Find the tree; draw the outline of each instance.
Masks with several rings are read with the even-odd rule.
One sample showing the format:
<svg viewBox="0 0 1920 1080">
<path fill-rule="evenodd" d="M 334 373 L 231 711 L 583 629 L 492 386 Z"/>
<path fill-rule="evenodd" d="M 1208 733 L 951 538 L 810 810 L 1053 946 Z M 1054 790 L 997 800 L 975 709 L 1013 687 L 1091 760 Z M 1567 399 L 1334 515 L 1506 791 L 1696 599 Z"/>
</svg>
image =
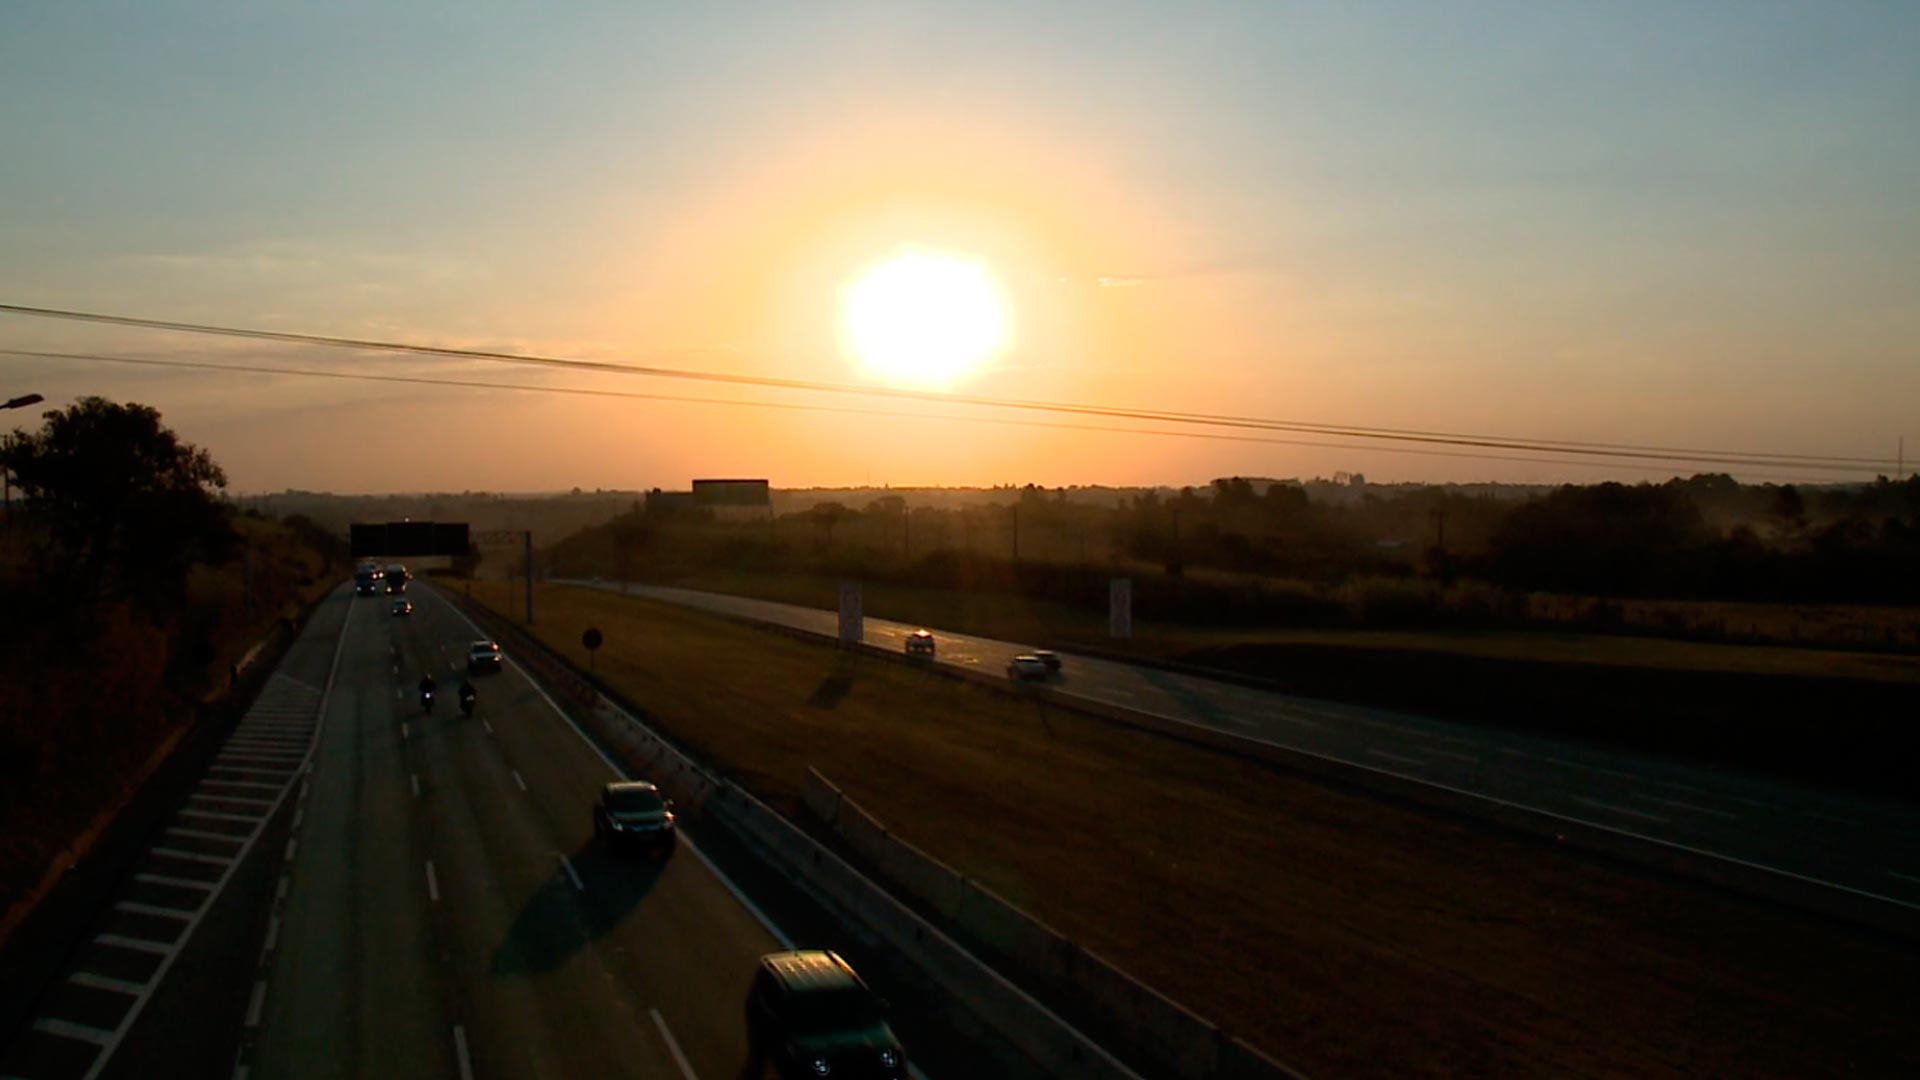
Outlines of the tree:
<svg viewBox="0 0 1920 1080">
<path fill-rule="evenodd" d="M 24 510 L 43 535 L 37 546 L 44 581 L 61 595 L 80 599 L 131 598 L 158 615 L 170 614 L 181 602 L 188 569 L 196 562 L 223 563 L 239 542 L 230 525 L 230 510 L 213 492 L 226 486 L 225 474 L 207 452 L 181 440 L 162 424 L 157 409 L 91 397 L 48 414 L 39 433 L 17 434 L 0 453 L 24 498 Z"/>
</svg>

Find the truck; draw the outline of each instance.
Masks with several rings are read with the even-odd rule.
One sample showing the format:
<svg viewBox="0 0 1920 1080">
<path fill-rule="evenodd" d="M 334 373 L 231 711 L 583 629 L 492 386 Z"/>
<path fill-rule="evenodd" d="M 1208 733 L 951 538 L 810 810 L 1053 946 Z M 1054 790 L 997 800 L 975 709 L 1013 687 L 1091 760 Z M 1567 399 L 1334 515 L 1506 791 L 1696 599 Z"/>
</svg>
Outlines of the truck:
<svg viewBox="0 0 1920 1080">
<path fill-rule="evenodd" d="M 384 570 L 384 579 L 387 593 L 394 595 L 401 595 L 405 593 L 409 578 L 409 572 L 403 564 L 389 564 Z"/>
<path fill-rule="evenodd" d="M 383 574 L 378 565 L 370 562 L 360 562 L 355 568 L 355 587 L 356 595 L 365 596 L 377 595 L 381 588 Z"/>
</svg>

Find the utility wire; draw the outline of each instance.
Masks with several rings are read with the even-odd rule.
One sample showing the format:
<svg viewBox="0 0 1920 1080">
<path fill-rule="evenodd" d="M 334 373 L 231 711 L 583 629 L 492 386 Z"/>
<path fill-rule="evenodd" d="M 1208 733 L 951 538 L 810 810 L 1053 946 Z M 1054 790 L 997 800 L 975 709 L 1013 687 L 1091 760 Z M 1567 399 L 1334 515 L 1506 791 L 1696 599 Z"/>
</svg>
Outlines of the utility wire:
<svg viewBox="0 0 1920 1080">
<path fill-rule="evenodd" d="M 0 303 L 0 313 L 100 324 L 328 347 L 449 357 L 608 374 L 679 379 L 812 392 L 884 397 L 936 403 L 1217 427 L 1262 430 L 1485 449 L 1514 450 L 1602 458 L 1784 469 L 1814 469 L 1855 473 L 1889 466 L 1885 459 L 1593 443 L 1324 424 L 1299 421 L 987 397 L 579 359 L 194 323 Z"/>
<path fill-rule="evenodd" d="M 1608 461 L 1502 455 L 1408 447 L 1353 444 L 1152 428 L 1073 424 L 1003 417 L 880 410 L 792 402 L 643 393 L 596 388 L 569 387 L 256 365 L 0 348 L 0 356 L 119 364 L 163 368 L 509 391 L 637 400 L 966 423 L 979 423 L 1057 430 L 1167 437 L 1491 461 L 1624 469 L 1657 473 L 1671 471 L 1665 466 Z M 1786 478 L 1804 481 L 1805 477 Z"/>
</svg>

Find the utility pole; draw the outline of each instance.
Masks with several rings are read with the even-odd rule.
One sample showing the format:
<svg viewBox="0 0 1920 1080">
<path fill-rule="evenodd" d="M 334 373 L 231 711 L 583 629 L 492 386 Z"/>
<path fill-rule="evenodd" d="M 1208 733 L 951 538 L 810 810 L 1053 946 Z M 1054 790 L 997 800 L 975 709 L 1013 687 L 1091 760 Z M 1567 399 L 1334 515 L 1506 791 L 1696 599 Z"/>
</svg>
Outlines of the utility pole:
<svg viewBox="0 0 1920 1080">
<path fill-rule="evenodd" d="M 533 553 L 531 538 L 531 529 L 524 531 L 524 540 L 526 583 L 525 587 L 526 621 L 530 627 L 534 622 L 533 603 L 533 576 L 534 572 Z"/>
<path fill-rule="evenodd" d="M 1012 554 L 1012 561 L 1017 564 L 1019 560 L 1019 537 L 1018 506 L 1016 502 L 1011 508 Z"/>
<path fill-rule="evenodd" d="M 1432 511 L 1431 515 L 1435 522 L 1436 528 L 1436 546 L 1444 555 L 1445 549 L 1444 526 L 1447 514 L 1445 510 L 1437 509 Z"/>
<path fill-rule="evenodd" d="M 910 528 L 911 516 L 911 506 L 903 508 L 903 557 L 911 558 L 911 532 Z"/>
<path fill-rule="evenodd" d="M 242 555 L 243 601 L 243 610 L 246 618 L 251 621 L 254 611 L 254 603 L 250 562 L 250 542 L 243 540 Z"/>
</svg>

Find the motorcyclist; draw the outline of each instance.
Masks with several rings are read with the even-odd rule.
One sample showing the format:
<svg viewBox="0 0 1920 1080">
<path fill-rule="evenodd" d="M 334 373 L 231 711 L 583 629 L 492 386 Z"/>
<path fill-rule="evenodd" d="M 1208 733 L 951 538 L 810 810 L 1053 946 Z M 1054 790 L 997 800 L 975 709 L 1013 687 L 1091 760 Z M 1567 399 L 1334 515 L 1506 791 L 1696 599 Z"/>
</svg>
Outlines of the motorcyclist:
<svg viewBox="0 0 1920 1080">
<path fill-rule="evenodd" d="M 431 674 L 423 674 L 423 676 L 418 685 L 419 692 L 423 710 L 431 710 L 433 696 L 436 690 L 436 684 Z"/>
<path fill-rule="evenodd" d="M 476 689 L 471 681 L 463 678 L 459 687 L 458 694 L 461 710 L 468 715 L 472 715 L 476 705 Z"/>
</svg>

